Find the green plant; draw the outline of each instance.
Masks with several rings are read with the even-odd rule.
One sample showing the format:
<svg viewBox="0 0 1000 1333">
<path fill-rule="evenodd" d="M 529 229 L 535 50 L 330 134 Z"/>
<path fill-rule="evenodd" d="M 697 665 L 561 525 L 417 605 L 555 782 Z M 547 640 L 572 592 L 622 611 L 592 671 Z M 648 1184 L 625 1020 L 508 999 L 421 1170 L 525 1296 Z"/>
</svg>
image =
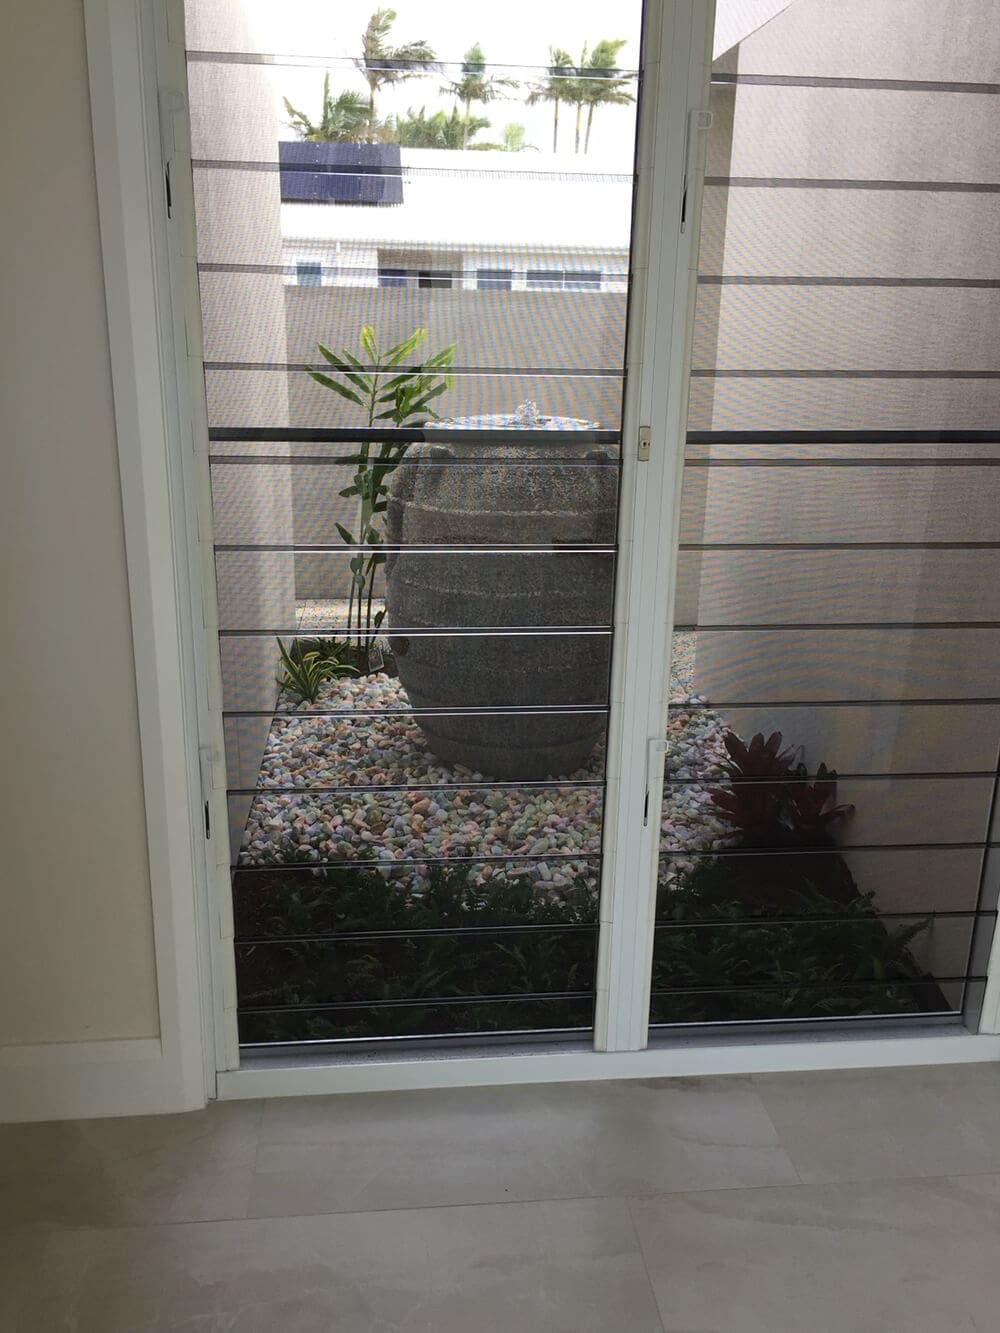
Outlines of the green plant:
<svg viewBox="0 0 1000 1333">
<path fill-rule="evenodd" d="M 446 95 L 453 95 L 461 104 L 464 110 L 464 131 L 459 148 L 466 149 L 470 135 L 472 102 L 485 104 L 504 96 L 504 90 L 518 88 L 518 82 L 510 77 L 487 76 L 485 55 L 481 46 L 478 42 L 467 50 L 463 59 L 461 77 L 447 84 L 441 91 Z M 482 126 L 488 125 L 489 121 L 483 121 Z"/>
<path fill-rule="evenodd" d="M 524 875 L 499 871 L 482 884 L 475 881 L 482 864 L 459 860 L 427 864 L 416 884 L 403 870 L 350 861 L 323 869 L 280 867 L 234 879 L 241 1003 L 245 1008 L 338 1005 L 354 1007 L 332 1014 L 300 1012 L 249 1015 L 242 1022 L 246 1040 L 255 1032 L 266 1040 L 395 1035 L 527 1027 L 583 1027 L 590 1021 L 597 932 L 597 887 L 584 881 L 563 886 L 555 899 Z"/>
<path fill-rule="evenodd" d="M 314 142 L 347 143 L 370 139 L 392 138 L 392 125 L 376 123 L 371 117 L 367 100 L 360 94 L 349 90 L 340 92 L 335 99 L 330 92 L 330 77 L 328 72 L 324 79 L 321 115 L 319 121 L 314 123 L 305 113 L 296 109 L 286 96 L 283 101 L 290 118 L 288 123 L 303 140 Z"/>
<path fill-rule="evenodd" d="M 575 86 L 576 122 L 575 151 L 579 152 L 581 112 L 584 106 L 587 110 L 583 149 L 584 155 L 588 152 L 594 114 L 597 107 L 608 105 L 626 105 L 634 100 L 627 77 L 623 76 L 615 63 L 626 40 L 604 40 L 598 42 L 589 54 L 585 46 Z"/>
<path fill-rule="evenodd" d="M 528 105 L 549 101 L 554 107 L 553 152 L 558 151 L 559 105 L 565 103 L 575 108 L 574 153 L 580 153 L 582 140 L 584 153 L 588 152 L 592 125 L 596 108 L 603 105 L 624 105 L 632 102 L 634 97 L 629 87 L 630 79 L 622 74 L 615 62 L 626 40 L 602 39 L 590 50 L 584 45 L 579 64 L 575 64 L 567 51 L 557 47 L 550 47 L 550 62 L 545 79 L 529 86 Z M 585 131 L 583 118 L 585 107 L 587 112 Z"/>
<path fill-rule="evenodd" d="M 434 52 L 426 41 L 419 40 L 395 47 L 389 43 L 389 34 L 397 16 L 396 11 L 390 8 L 380 8 L 372 14 L 362 36 L 362 55 L 355 63 L 369 87 L 368 120 L 373 132 L 376 127 L 376 93 L 381 87 L 394 84 L 429 72 L 435 60 Z"/>
<path fill-rule="evenodd" d="M 551 893 L 525 875 L 496 868 L 491 880 L 476 882 L 483 864 L 460 860 L 426 864 L 416 880 L 411 869 L 356 860 L 319 868 L 297 863 L 301 853 L 290 845 L 287 863 L 264 871 L 236 872 L 234 883 L 241 1006 L 270 1011 L 242 1019 L 245 1039 L 291 1040 L 530 1028 L 576 1028 L 589 1024 L 595 964 L 597 889 L 588 875 Z M 695 1022 L 846 1016 L 941 1008 L 944 1002 L 910 950 L 930 930 L 929 918 L 887 927 L 869 894 L 854 893 L 846 902 L 816 875 L 799 873 L 779 901 L 762 891 L 749 898 L 748 873 L 766 874 L 762 857 L 704 861 L 675 884 L 662 883 L 658 893 L 653 1022 Z M 326 1003 L 351 1007 L 327 1013 L 318 1008 Z"/>
<path fill-rule="evenodd" d="M 470 138 L 491 123 L 486 118 L 463 116 L 456 105 L 449 115 L 440 110 L 427 117 L 424 106 L 416 113 L 411 109 L 396 124 L 396 133 L 400 144 L 405 147 L 456 150 L 466 147 Z"/>
<path fill-rule="evenodd" d="M 568 52 L 558 47 L 549 47 L 550 62 L 544 79 L 537 83 L 529 86 L 529 92 L 526 100 L 528 105 L 534 105 L 541 102 L 550 102 L 553 106 L 554 117 L 553 124 L 553 153 L 558 150 L 559 111 L 561 102 L 573 99 L 573 80 L 574 68 L 572 58 Z"/>
<path fill-rule="evenodd" d="M 340 378 L 316 369 L 308 372 L 315 381 L 362 409 L 368 428 L 384 422 L 399 427 L 420 427 L 436 414 L 430 405 L 453 385 L 450 377 L 443 373 L 453 362 L 455 347 L 451 344 L 410 367 L 404 365 L 426 339 L 426 330 L 420 328 L 382 354 L 372 325 L 361 329 L 360 346 L 369 366 L 345 348 L 338 354 L 319 343 L 319 353 Z M 384 609 L 373 613 L 374 589 L 378 570 L 387 558 L 378 548 L 382 542 L 380 524 L 387 507 L 388 480 L 404 457 L 407 444 L 384 439 L 376 445 L 365 441 L 353 460 L 357 468 L 351 485 L 338 492 L 344 498 L 358 497 L 358 526 L 356 535 L 341 523 L 335 524 L 341 539 L 354 550 L 349 566 L 351 578 L 347 631 L 354 636 L 357 656 L 365 672 L 369 671 L 373 638 L 384 618 Z"/>
<path fill-rule="evenodd" d="M 280 659 L 283 669 L 275 681 L 280 687 L 312 703 L 316 702 L 321 686 L 330 678 L 340 675 L 357 675 L 355 668 L 343 660 L 344 645 L 330 639 L 305 641 L 294 640 L 288 648 L 279 636 L 277 640 Z M 322 645 L 310 648 L 307 643 Z"/>
<path fill-rule="evenodd" d="M 878 913 L 872 893 L 843 896 L 815 873 L 822 857 L 811 858 L 812 874 L 799 867 L 780 895 L 762 882 L 778 862 L 799 858 L 756 857 L 714 859 L 700 864 L 674 885 L 660 885 L 653 969 L 653 1022 L 742 1021 L 757 1019 L 827 1017 L 906 1012 L 933 1005 L 934 982 L 913 958 L 910 946 L 930 929 L 930 918 L 888 927 Z M 842 859 L 828 854 L 826 862 Z"/>
</svg>

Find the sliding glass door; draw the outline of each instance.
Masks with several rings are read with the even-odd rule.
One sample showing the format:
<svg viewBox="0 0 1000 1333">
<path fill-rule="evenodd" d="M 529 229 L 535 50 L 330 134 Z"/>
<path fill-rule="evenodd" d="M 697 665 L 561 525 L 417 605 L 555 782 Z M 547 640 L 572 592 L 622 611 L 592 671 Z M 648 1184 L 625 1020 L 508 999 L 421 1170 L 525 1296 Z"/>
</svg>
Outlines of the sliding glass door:
<svg viewBox="0 0 1000 1333">
<path fill-rule="evenodd" d="M 586 1031 L 593 1025 L 609 680 L 612 640 L 640 46 L 640 0 L 613 12 L 558 0 L 489 12 L 461 4 L 423 4 L 372 14 L 369 4 L 187 0 L 187 50 L 229 797 L 239 1034 L 244 1045 Z"/>
<path fill-rule="evenodd" d="M 684 468 L 650 1017 L 654 1026 L 943 1016 L 976 1022 L 997 895 L 992 849 L 1000 714 L 997 666 L 1000 633 L 998 277 L 996 45 L 978 40 L 984 6 L 965 0 L 944 7 L 930 0 L 798 0 L 755 30 L 735 32 L 719 4 Z"/>
<path fill-rule="evenodd" d="M 976 32 L 977 0 L 955 0 L 948 25 L 930 0 L 717 4 L 710 78 L 706 0 L 636 2 L 613 14 L 560 0 L 492 13 L 454 3 L 372 13 L 365 3 L 186 0 L 188 77 L 229 803 L 239 1036 L 249 1050 L 316 1043 L 571 1040 L 618 1052 L 694 1027 L 977 1021 L 996 906 L 997 651 L 997 360 L 996 83 Z"/>
</svg>

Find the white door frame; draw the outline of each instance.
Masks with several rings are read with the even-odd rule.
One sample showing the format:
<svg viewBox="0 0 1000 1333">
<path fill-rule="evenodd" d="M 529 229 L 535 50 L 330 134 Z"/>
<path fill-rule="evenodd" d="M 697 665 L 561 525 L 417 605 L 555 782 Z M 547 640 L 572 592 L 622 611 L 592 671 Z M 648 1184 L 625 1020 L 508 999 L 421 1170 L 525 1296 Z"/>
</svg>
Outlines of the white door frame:
<svg viewBox="0 0 1000 1333">
<path fill-rule="evenodd" d="M 443 1056 L 394 1053 L 360 1059 L 298 1055 L 286 1064 L 261 1058 L 240 1065 L 237 1041 L 218 647 L 193 224 L 183 104 L 183 0 L 84 0 L 98 187 L 135 647 L 161 1024 L 160 1057 L 146 1109 L 182 1109 L 216 1094 L 228 1098 L 378 1089 L 1000 1060 L 1000 996 L 999 968 L 993 966 L 979 1035 L 939 1028 L 818 1038 L 815 1033 L 711 1042 L 698 1034 L 645 1051 L 657 848 L 656 820 L 643 824 L 646 742 L 661 735 L 667 683 L 691 326 L 697 258 L 701 136 L 692 117 L 705 103 L 710 65 L 713 0 L 649 0 L 636 227 L 623 456 L 621 532 L 611 711 L 595 1050 L 537 1048 Z M 174 159 L 174 220 L 166 221 L 163 171 Z M 650 809 L 661 800 L 662 764 L 649 772 Z M 639 426 L 650 429 L 650 460 L 637 459 Z M 688 168 L 687 226 L 679 228 L 686 159 Z M 205 802 L 218 836 L 205 837 Z"/>
<path fill-rule="evenodd" d="M 172 294 L 153 25 L 155 0 L 83 0 L 95 161 L 136 676 L 160 1026 L 159 1057 L 133 1066 L 134 1094 L 94 1113 L 113 1114 L 193 1109 L 216 1095 L 220 1025 L 215 1020 L 222 953 L 210 944 L 219 934 L 217 896 L 210 891 L 209 853 L 226 839 L 224 818 L 214 839 L 206 838 L 206 807 L 215 778 L 206 722 L 208 711 L 197 514 L 192 505 L 192 418 L 184 399 L 176 354 L 185 337 Z"/>
</svg>

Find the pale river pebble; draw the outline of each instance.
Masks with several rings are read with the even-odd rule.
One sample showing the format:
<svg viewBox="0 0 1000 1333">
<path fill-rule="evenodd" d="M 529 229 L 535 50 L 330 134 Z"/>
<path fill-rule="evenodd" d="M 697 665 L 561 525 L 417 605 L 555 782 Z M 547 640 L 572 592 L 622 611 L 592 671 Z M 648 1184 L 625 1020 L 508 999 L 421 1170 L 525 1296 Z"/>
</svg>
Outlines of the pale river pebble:
<svg viewBox="0 0 1000 1333">
<path fill-rule="evenodd" d="M 604 761 L 603 742 L 576 773 L 555 775 L 557 788 L 524 790 L 511 783 L 483 790 L 484 775 L 439 761 L 428 749 L 398 678 L 378 675 L 329 681 L 313 706 L 282 696 L 271 728 L 239 856 L 239 866 L 376 857 L 380 867 L 419 890 L 424 870 L 401 863 L 446 857 L 515 858 L 503 866 L 505 873 L 526 873 L 551 892 L 568 883 L 596 884 L 601 838 L 602 789 L 578 784 L 602 780 Z M 720 783 L 725 721 L 691 693 L 691 636 L 675 636 L 670 705 L 666 736 L 666 784 L 661 815 L 661 850 L 683 853 L 718 849 L 733 843 L 732 827 L 716 815 L 709 788 Z M 677 855 L 663 860 L 662 875 L 668 880 L 690 863 Z M 338 710 L 342 716 L 282 716 L 307 709 L 310 714 Z M 475 877 L 481 882 L 492 877 L 490 865 L 478 864 Z M 309 791 L 316 786 L 341 788 L 335 792 Z M 274 788 L 301 788 L 293 793 L 268 791 Z"/>
</svg>

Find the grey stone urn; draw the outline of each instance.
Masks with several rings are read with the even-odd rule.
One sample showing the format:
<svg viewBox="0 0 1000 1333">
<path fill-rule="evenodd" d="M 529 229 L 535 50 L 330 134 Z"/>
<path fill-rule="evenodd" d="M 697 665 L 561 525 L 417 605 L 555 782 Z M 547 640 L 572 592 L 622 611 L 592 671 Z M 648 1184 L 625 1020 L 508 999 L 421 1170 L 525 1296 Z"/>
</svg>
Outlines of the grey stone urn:
<svg viewBox="0 0 1000 1333">
<path fill-rule="evenodd" d="M 551 443 L 497 443 L 485 432 L 411 446 L 392 480 L 386 519 L 386 542 L 405 547 L 468 547 L 466 551 L 403 550 L 389 555 L 386 566 L 387 622 L 399 676 L 414 707 L 424 709 L 554 708 L 607 702 L 610 661 L 609 635 L 406 635 L 406 628 L 505 629 L 609 625 L 612 617 L 614 562 L 610 553 L 557 553 L 560 546 L 614 542 L 618 481 L 614 453 L 605 447 L 554 435 Z M 601 714 L 538 714 L 525 716 L 468 714 L 417 717 L 430 749 L 440 758 L 498 780 L 527 781 L 566 776 L 585 763 L 605 727 Z M 542 548 L 530 554 L 490 549 L 512 544 Z"/>
</svg>

